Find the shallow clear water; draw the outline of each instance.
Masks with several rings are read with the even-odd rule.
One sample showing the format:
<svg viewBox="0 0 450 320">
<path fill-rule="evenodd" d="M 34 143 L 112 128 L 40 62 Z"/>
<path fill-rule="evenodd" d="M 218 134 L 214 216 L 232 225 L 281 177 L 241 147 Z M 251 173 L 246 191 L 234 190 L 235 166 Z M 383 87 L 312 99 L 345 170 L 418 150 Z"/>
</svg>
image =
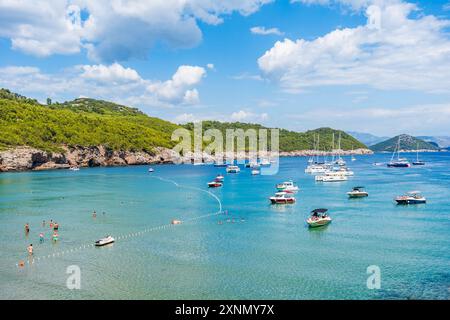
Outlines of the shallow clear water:
<svg viewBox="0 0 450 320">
<path fill-rule="evenodd" d="M 236 175 L 226 175 L 223 188 L 209 190 L 220 198 L 228 215 L 213 215 L 174 226 L 157 229 L 148 229 L 169 224 L 172 219 L 186 220 L 218 211 L 218 203 L 213 197 L 194 188 L 206 189 L 207 182 L 225 169 L 208 166 L 154 166 L 156 172 L 149 174 L 145 166 L 83 169 L 78 172 L 60 171 L 13 173 L 0 173 L 0 299 L 325 299 L 448 299 L 450 294 L 450 153 L 430 154 L 421 156 L 428 163 L 424 168 L 392 169 L 373 166 L 373 162 L 389 161 L 389 155 L 360 156 L 349 165 L 356 175 L 347 182 L 326 184 L 314 182 L 314 178 L 304 173 L 307 158 L 282 158 L 280 173 L 274 176 L 251 176 L 249 168 Z M 270 206 L 267 198 L 275 192 L 274 184 L 292 178 L 301 186 L 296 205 Z M 309 230 L 305 224 L 309 211 L 319 207 L 329 208 L 334 222 L 324 229 Z M 414 189 L 421 190 L 429 201 L 426 205 L 410 206 L 397 206 L 392 202 L 395 196 Z M 66 267 L 77 264 L 81 269 L 81 290 L 66 289 Z M 381 267 L 381 290 L 369 290 L 366 285 L 366 270 L 371 264 Z M 357 185 L 366 186 L 370 198 L 349 201 L 345 193 Z M 50 240 L 50 227 L 42 227 L 42 220 L 56 220 L 60 225 L 60 240 L 54 245 Z M 94 248 L 91 243 L 108 233 L 121 238 L 111 247 Z M 32 242 L 35 248 L 35 264 L 29 264 L 25 248 Z M 28 222 L 32 229 L 27 238 L 23 231 L 23 225 Z M 40 245 L 38 235 L 45 231 L 46 240 Z M 155 177 L 175 180 L 179 187 Z M 26 266 L 20 269 L 16 264 L 22 259 Z M 97 219 L 92 217 L 92 210 L 97 210 Z"/>
</svg>

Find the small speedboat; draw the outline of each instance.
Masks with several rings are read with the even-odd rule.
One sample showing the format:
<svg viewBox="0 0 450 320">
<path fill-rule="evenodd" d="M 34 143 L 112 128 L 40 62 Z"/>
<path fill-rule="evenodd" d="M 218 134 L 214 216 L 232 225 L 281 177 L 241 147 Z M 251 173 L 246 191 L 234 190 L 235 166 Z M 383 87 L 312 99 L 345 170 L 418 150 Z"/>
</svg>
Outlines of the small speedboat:
<svg viewBox="0 0 450 320">
<path fill-rule="evenodd" d="M 307 223 L 310 228 L 319 227 L 327 225 L 332 221 L 331 217 L 329 217 L 327 213 L 329 209 L 316 209 L 311 212 L 311 216 L 307 219 Z"/>
<path fill-rule="evenodd" d="M 294 196 L 290 193 L 284 192 L 277 192 L 275 195 L 269 198 L 272 204 L 292 204 L 296 202 L 296 200 Z"/>
<path fill-rule="evenodd" d="M 148 172 L 152 173 L 150 172 L 154 172 L 154 169 L 153 168 L 149 168 L 148 171 Z"/>
<path fill-rule="evenodd" d="M 260 163 L 260 166 L 264 167 L 272 165 L 271 164 L 271 162 L 267 159 L 262 159 Z"/>
<path fill-rule="evenodd" d="M 182 224 L 182 221 L 180 220 L 175 219 L 171 221 L 172 226 L 173 225 L 177 225 Z"/>
<path fill-rule="evenodd" d="M 347 176 L 340 174 L 338 175 L 330 175 L 316 176 L 315 181 L 328 182 L 341 182 L 346 181 L 348 180 Z"/>
<path fill-rule="evenodd" d="M 222 182 L 218 181 L 211 181 L 213 182 L 209 182 L 208 185 L 209 188 L 213 188 L 222 187 L 223 183 L 222 185 Z"/>
<path fill-rule="evenodd" d="M 257 169 L 253 169 L 251 172 L 252 175 L 260 175 L 260 170 Z"/>
<path fill-rule="evenodd" d="M 78 167 L 70 167 L 69 170 L 74 171 L 78 171 L 81 169 Z"/>
<path fill-rule="evenodd" d="M 405 194 L 406 195 L 396 197 L 395 200 L 398 204 L 402 205 L 415 204 L 422 204 L 426 203 L 426 198 L 422 196 L 420 191 L 412 191 Z"/>
<path fill-rule="evenodd" d="M 234 165 L 229 165 L 231 166 L 227 166 L 226 171 L 228 173 L 238 173 L 240 172 L 240 168 L 239 167 Z"/>
<path fill-rule="evenodd" d="M 225 163 L 216 163 L 215 162 L 214 167 L 226 167 L 229 166 Z"/>
<path fill-rule="evenodd" d="M 215 181 L 218 182 L 222 182 L 224 180 L 224 176 L 220 174 L 216 176 Z"/>
<path fill-rule="evenodd" d="M 291 192 L 297 192 L 299 189 L 299 187 L 295 185 L 293 181 L 291 180 L 289 181 L 287 181 L 280 184 L 276 185 L 276 187 L 278 191 Z"/>
<path fill-rule="evenodd" d="M 110 236 L 106 236 L 106 237 L 96 241 L 95 244 L 95 246 L 102 246 L 110 244 L 115 242 L 115 240 L 112 236 L 108 235 Z"/>
<path fill-rule="evenodd" d="M 423 161 L 418 160 L 420 161 L 416 161 L 412 163 L 414 166 L 424 166 L 425 164 L 425 162 Z"/>
<path fill-rule="evenodd" d="M 364 189 L 364 187 L 354 187 L 352 191 L 348 192 L 347 191 L 347 195 L 350 197 L 348 198 L 357 198 L 368 197 L 368 191 L 367 193 Z"/>
</svg>

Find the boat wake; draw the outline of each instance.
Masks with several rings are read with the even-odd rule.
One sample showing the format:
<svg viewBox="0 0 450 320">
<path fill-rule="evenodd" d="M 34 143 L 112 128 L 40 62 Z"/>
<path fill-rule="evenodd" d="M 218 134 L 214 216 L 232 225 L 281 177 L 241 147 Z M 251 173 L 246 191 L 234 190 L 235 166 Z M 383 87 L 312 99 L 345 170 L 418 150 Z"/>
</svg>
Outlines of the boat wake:
<svg viewBox="0 0 450 320">
<path fill-rule="evenodd" d="M 218 203 L 219 207 L 219 211 L 214 214 L 218 214 L 222 212 L 222 205 L 221 201 L 216 195 L 211 192 L 210 191 L 195 187 L 182 185 L 178 183 L 175 181 L 168 179 L 156 176 L 152 176 L 149 178 L 154 178 L 159 180 L 162 181 L 174 184 L 176 187 L 181 188 L 199 191 L 206 193 L 214 198 Z"/>
</svg>

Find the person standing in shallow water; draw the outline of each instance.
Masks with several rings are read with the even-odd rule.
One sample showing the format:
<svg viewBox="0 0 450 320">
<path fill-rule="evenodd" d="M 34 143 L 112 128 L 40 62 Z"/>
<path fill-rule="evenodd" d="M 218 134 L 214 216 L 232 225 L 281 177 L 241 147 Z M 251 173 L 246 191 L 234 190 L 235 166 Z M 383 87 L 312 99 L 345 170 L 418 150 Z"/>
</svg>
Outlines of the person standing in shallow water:
<svg viewBox="0 0 450 320">
<path fill-rule="evenodd" d="M 28 235 L 30 231 L 29 223 L 26 223 L 25 226 L 25 233 Z"/>
<path fill-rule="evenodd" d="M 94 218 L 96 218 L 97 215 L 95 210 L 94 209 L 92 216 Z"/>
<path fill-rule="evenodd" d="M 34 245 L 30 244 L 27 249 L 28 253 L 30 256 L 33 255 L 33 246 Z"/>
</svg>

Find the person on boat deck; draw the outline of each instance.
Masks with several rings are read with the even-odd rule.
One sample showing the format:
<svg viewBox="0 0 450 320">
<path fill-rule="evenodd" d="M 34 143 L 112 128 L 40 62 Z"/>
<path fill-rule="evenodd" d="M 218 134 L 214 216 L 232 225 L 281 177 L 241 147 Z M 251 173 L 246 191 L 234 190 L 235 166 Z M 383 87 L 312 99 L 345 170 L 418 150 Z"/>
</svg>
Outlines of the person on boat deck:
<svg viewBox="0 0 450 320">
<path fill-rule="evenodd" d="M 25 232 L 28 234 L 30 231 L 29 223 L 26 223 L 25 226 Z"/>
<path fill-rule="evenodd" d="M 30 244 L 27 249 L 29 255 L 33 255 L 33 246 L 34 245 Z"/>
</svg>

